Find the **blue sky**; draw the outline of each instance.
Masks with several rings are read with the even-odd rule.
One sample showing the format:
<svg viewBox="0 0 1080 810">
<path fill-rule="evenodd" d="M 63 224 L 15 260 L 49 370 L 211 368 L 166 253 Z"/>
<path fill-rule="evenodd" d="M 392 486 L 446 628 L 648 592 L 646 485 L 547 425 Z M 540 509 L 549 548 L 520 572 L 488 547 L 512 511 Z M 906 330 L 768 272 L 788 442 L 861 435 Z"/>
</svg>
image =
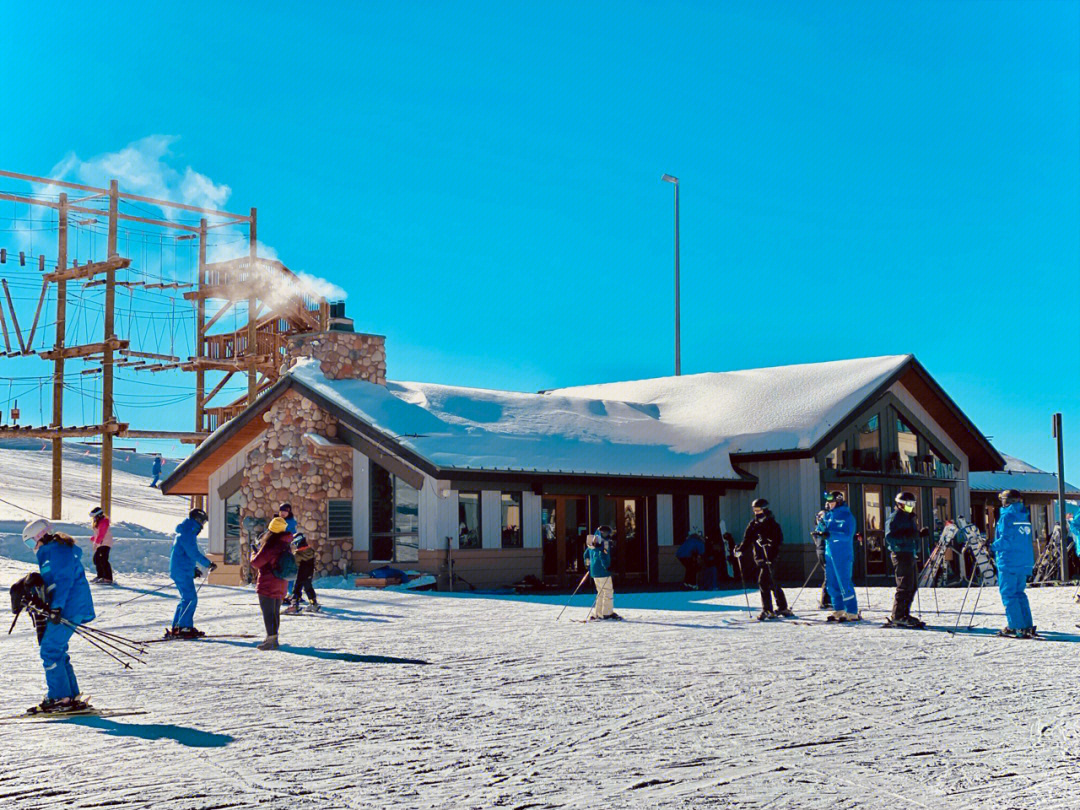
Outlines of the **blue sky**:
<svg viewBox="0 0 1080 810">
<path fill-rule="evenodd" d="M 913 352 L 999 448 L 1045 468 L 1055 465 L 1049 415 L 1065 412 L 1068 464 L 1080 464 L 1080 319 L 1080 3 L 391 3 L 186 5 L 163 14 L 144 4 L 110 3 L 92 15 L 80 4 L 52 3 L 48 17 L 27 4 L 4 9 L 4 27 L 16 33 L 0 51 L 0 94 L 10 118 L 0 133 L 0 168 L 43 175 L 72 153 L 87 163 L 153 136 L 169 136 L 159 164 L 183 176 L 188 167 L 228 193 L 230 211 L 259 207 L 259 236 L 286 264 L 342 286 L 358 329 L 387 335 L 390 377 L 522 390 L 660 375 L 673 371 L 672 189 L 658 179 L 664 171 L 681 177 L 683 373 Z M 121 383 L 139 426 L 191 423 L 190 377 L 153 375 L 152 383 Z M 42 362 L 3 360 L 2 376 L 48 374 Z M 36 421 L 37 389 L 23 405 L 24 421 Z M 27 286 L 17 297 L 32 312 L 36 292 Z"/>
</svg>

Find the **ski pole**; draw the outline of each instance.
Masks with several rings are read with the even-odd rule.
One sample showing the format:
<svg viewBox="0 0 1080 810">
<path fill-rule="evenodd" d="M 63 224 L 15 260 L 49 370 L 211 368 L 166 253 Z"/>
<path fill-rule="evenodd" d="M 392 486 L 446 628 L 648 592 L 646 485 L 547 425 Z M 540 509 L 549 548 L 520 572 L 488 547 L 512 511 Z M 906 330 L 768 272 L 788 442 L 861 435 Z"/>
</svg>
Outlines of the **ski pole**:
<svg viewBox="0 0 1080 810">
<path fill-rule="evenodd" d="M 958 610 L 956 622 L 954 626 L 954 632 L 958 628 L 959 622 L 963 612 L 971 585 L 978 566 L 974 566 L 971 574 L 969 577 L 967 587 L 965 588 L 965 592 L 960 609 Z"/>
<path fill-rule="evenodd" d="M 65 619 L 61 619 L 61 624 L 70 628 L 76 633 L 97 646 L 102 645 L 120 654 L 136 660 L 142 661 L 138 654 L 131 652 L 118 644 L 110 641 L 109 639 L 99 636 L 95 636 L 89 629 L 81 625 L 77 625 Z M 140 654 L 145 653 L 145 650 L 139 650 Z"/>
<path fill-rule="evenodd" d="M 746 587 L 741 554 L 739 554 L 737 558 L 738 560 L 740 576 L 740 580 L 742 585 L 742 591 L 744 595 L 749 616 L 753 618 L 752 610 L 750 606 Z"/>
<path fill-rule="evenodd" d="M 16 612 L 8 632 L 9 636 L 11 634 L 17 621 L 21 611 Z"/>
<path fill-rule="evenodd" d="M 808 585 L 809 582 L 813 577 L 820 566 L 820 561 L 816 561 L 814 566 L 810 574 L 807 578 L 795 599 L 789 606 L 789 609 L 793 610 L 795 605 L 802 593 Z"/>
<path fill-rule="evenodd" d="M 976 613 L 984 582 L 984 578 L 980 570 L 980 586 L 977 592 L 975 603 L 971 615 L 969 619 L 968 630 L 972 629 L 974 620 Z"/>
<path fill-rule="evenodd" d="M 85 625 L 78 625 L 79 628 L 95 636 L 115 643 L 121 646 L 129 647 L 141 653 L 145 653 L 146 649 L 143 643 L 115 634 Z"/>
<path fill-rule="evenodd" d="M 574 590 L 566 604 L 560 612 L 555 621 L 557 622 L 561 617 L 574 598 L 589 576 L 589 572 L 586 572 L 577 586 Z"/>
<path fill-rule="evenodd" d="M 153 594 L 165 589 L 171 587 L 171 583 L 159 587 L 149 591 L 145 591 L 132 598 L 117 603 L 117 606 L 122 606 L 134 601 L 144 596 Z"/>
</svg>

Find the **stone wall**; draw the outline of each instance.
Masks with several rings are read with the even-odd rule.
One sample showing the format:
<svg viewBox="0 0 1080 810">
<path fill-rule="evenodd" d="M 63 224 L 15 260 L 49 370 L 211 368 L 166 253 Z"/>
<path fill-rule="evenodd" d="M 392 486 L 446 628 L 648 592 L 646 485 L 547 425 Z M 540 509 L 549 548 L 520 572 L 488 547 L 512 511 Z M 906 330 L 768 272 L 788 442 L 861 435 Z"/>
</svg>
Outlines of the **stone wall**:
<svg viewBox="0 0 1080 810">
<path fill-rule="evenodd" d="M 333 450 L 317 451 L 303 441 L 304 433 L 311 433 L 330 438 L 337 436 L 337 420 L 314 403 L 291 389 L 275 401 L 263 416 L 268 427 L 248 456 L 240 491 L 241 518 L 248 516 L 269 520 L 281 502 L 291 502 L 299 531 L 303 532 L 318 552 L 316 576 L 342 573 L 351 568 L 352 538 L 327 540 L 327 503 L 329 499 L 352 499 L 352 453 Z"/>
<path fill-rule="evenodd" d="M 380 384 L 386 384 L 386 372 L 385 338 L 382 336 L 350 332 L 328 331 L 299 335 L 290 339 L 287 348 L 286 367 L 292 366 L 300 357 L 311 357 L 320 361 L 320 370 L 329 379 L 361 379 Z"/>
</svg>

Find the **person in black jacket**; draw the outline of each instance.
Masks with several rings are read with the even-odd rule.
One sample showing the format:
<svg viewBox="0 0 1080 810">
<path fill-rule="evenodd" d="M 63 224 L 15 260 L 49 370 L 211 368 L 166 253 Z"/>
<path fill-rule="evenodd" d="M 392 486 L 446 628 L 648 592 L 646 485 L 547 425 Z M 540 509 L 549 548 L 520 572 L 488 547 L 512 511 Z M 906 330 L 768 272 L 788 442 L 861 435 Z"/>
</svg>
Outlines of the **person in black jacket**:
<svg viewBox="0 0 1080 810">
<path fill-rule="evenodd" d="M 914 513 L 916 499 L 910 491 L 899 492 L 895 499 L 896 508 L 888 514 L 885 524 L 885 544 L 891 555 L 897 585 L 892 614 L 885 625 L 920 629 L 926 624 L 909 613 L 917 588 L 917 575 L 915 558 L 920 536 L 928 536 L 928 530 L 919 528 Z"/>
<path fill-rule="evenodd" d="M 757 617 L 759 621 L 779 617 L 789 617 L 794 615 L 788 608 L 785 595 L 773 576 L 772 565 L 778 558 L 783 539 L 782 530 L 769 509 L 767 499 L 760 498 L 753 501 L 752 505 L 754 517 L 747 526 L 739 552 L 741 557 L 752 551 L 753 557 L 759 571 L 758 583 L 762 606 L 762 611 Z M 777 611 L 773 611 L 773 599 L 775 595 Z"/>
</svg>

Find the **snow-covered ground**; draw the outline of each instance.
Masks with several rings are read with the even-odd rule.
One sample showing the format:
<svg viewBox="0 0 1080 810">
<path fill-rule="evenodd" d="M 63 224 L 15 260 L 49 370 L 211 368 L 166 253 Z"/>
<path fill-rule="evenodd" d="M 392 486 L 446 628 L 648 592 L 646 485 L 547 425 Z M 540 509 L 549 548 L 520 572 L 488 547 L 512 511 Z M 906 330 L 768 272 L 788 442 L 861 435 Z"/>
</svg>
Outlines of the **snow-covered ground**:
<svg viewBox="0 0 1080 810">
<path fill-rule="evenodd" d="M 149 485 L 153 459 L 150 455 L 118 450 L 114 459 L 112 530 L 117 541 L 110 558 L 118 571 L 167 572 L 168 555 L 175 526 L 188 514 L 187 498 L 168 497 Z M 13 439 L 0 443 L 0 555 L 29 560 L 33 558 L 20 546 L 21 531 L 27 521 L 51 514 L 51 453 L 48 442 L 32 439 Z M 100 504 L 100 448 L 76 443 L 64 443 L 62 520 L 53 525 L 77 538 L 86 551 L 91 547 L 86 539 L 90 535 L 89 510 Z M 175 468 L 177 461 L 166 460 L 163 466 L 166 472 Z"/>
<path fill-rule="evenodd" d="M 890 592 L 872 588 L 871 624 L 827 626 L 805 592 L 796 608 L 814 624 L 752 622 L 740 592 L 616 595 L 616 607 L 628 621 L 578 624 L 592 599 L 584 594 L 557 624 L 562 597 L 475 597 L 435 593 L 324 592 L 325 615 L 283 617 L 280 652 L 258 652 L 252 638 L 149 645 L 148 664 L 127 673 L 76 637 L 71 655 L 82 687 L 99 707 L 143 709 L 146 715 L 5 724 L 0 749 L 0 797 L 7 808 L 614 808 L 1074 808 L 1080 805 L 1080 717 L 1076 712 L 1077 607 L 1068 588 L 1029 590 L 1044 642 L 991 638 L 1004 620 L 996 592 L 983 592 L 972 634 L 878 629 Z M 170 590 L 118 607 L 117 603 L 166 580 L 124 577 L 125 587 L 95 590 L 99 627 L 138 638 L 153 638 L 168 623 L 176 602 Z M 2 714 L 19 712 L 42 696 L 43 678 L 29 624 L 0 637 Z M 262 633 L 255 595 L 248 589 L 206 586 L 202 591 L 197 624 L 211 633 Z M 931 593 L 922 594 L 923 615 L 939 627 L 951 626 L 963 591 L 942 590 L 938 618 Z M 0 584 L 9 585 L 27 566 L 0 560 Z"/>
</svg>

